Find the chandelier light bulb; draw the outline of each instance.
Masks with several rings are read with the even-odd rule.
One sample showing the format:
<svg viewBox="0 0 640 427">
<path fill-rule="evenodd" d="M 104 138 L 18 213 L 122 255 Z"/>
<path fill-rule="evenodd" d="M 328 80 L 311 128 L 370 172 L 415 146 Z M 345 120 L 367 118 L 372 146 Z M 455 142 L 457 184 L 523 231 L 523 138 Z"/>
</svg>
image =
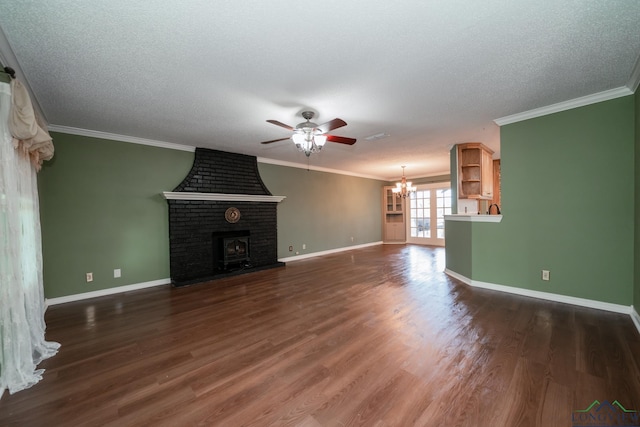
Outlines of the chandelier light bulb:
<svg viewBox="0 0 640 427">
<path fill-rule="evenodd" d="M 298 150 L 303 152 L 308 158 L 312 153 L 316 153 L 320 151 L 326 142 L 328 136 L 320 134 L 315 136 L 310 129 L 306 129 L 303 131 L 298 131 L 291 136 L 291 138 Z"/>
<path fill-rule="evenodd" d="M 402 174 L 401 182 L 396 183 L 396 187 L 392 189 L 392 192 L 396 194 L 397 197 L 405 198 L 409 196 L 411 192 L 415 192 L 417 187 L 413 187 L 411 181 L 407 182 L 404 172 L 405 166 L 402 166 L 403 171 Z"/>
</svg>

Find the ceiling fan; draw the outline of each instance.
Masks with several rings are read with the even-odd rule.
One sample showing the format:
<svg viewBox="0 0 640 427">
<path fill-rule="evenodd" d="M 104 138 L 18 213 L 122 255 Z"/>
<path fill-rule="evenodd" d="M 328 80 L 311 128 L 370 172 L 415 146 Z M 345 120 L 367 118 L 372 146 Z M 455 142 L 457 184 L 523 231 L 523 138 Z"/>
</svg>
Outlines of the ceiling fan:
<svg viewBox="0 0 640 427">
<path fill-rule="evenodd" d="M 333 130 L 347 125 L 347 123 L 341 119 L 337 118 L 323 124 L 319 125 L 310 121 L 314 117 L 314 112 L 310 111 L 303 111 L 302 115 L 306 122 L 299 123 L 295 128 L 285 124 L 276 120 L 268 120 L 266 121 L 294 132 L 291 137 L 281 138 L 262 142 L 262 144 L 268 144 L 289 139 L 292 139 L 294 143 L 299 150 L 304 152 L 307 157 L 312 153 L 319 152 L 327 141 L 349 145 L 353 145 L 357 139 L 326 134 Z"/>
</svg>

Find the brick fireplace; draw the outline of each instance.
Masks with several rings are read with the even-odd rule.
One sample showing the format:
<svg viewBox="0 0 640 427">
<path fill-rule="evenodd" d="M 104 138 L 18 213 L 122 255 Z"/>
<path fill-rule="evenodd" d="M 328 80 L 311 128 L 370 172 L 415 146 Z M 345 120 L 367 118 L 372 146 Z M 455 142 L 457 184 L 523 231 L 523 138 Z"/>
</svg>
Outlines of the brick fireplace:
<svg viewBox="0 0 640 427">
<path fill-rule="evenodd" d="M 171 192 L 163 193 L 169 204 L 170 272 L 172 285 L 179 286 L 202 282 L 230 275 L 285 265 L 277 260 L 277 203 L 283 200 L 284 196 L 272 196 L 260 178 L 256 157 L 207 149 L 197 148 L 192 168 L 183 181 Z"/>
</svg>

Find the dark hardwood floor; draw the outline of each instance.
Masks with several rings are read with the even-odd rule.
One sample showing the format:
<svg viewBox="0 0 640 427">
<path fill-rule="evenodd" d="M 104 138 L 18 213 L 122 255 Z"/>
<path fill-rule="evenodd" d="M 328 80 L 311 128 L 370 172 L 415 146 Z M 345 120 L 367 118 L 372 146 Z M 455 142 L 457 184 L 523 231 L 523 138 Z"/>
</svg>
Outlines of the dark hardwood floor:
<svg viewBox="0 0 640 427">
<path fill-rule="evenodd" d="M 47 370 L 42 381 L 30 389 L 0 398 L 0 425 L 5 426 L 193 426 L 449 426 L 575 426 L 586 413 L 575 413 L 596 401 L 617 401 L 627 409 L 640 412 L 640 337 L 629 316 L 468 287 L 444 274 L 444 249 L 418 246 L 383 245 L 286 264 L 288 266 L 177 289 L 166 286 L 49 307 L 47 314 L 47 339 L 62 343 L 59 354 L 39 365 Z"/>
</svg>

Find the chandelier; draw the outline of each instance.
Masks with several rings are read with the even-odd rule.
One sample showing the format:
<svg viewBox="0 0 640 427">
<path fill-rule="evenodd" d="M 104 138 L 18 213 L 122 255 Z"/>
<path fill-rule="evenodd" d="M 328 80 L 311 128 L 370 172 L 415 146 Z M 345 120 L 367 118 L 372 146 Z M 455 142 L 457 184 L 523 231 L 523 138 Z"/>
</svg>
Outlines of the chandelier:
<svg viewBox="0 0 640 427">
<path fill-rule="evenodd" d="M 302 128 L 297 128 L 291 138 L 298 150 L 303 152 L 308 158 L 313 153 L 319 152 L 325 144 L 327 139 L 327 135 L 317 134 L 314 130 L 314 128 L 306 127 Z"/>
<path fill-rule="evenodd" d="M 413 187 L 411 181 L 407 182 L 404 172 L 405 166 L 402 166 L 403 171 L 402 174 L 401 182 L 396 183 L 396 187 L 391 190 L 395 193 L 398 198 L 404 198 L 408 197 L 410 193 L 416 191 L 416 187 Z"/>
</svg>

